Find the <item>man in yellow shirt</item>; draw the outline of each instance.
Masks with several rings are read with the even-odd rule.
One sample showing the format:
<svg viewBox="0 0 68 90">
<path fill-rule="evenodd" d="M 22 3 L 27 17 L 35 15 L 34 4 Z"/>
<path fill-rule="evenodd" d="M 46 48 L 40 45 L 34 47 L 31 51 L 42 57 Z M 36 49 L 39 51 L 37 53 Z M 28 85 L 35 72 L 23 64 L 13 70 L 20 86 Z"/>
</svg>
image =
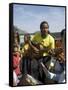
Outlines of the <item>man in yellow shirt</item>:
<svg viewBox="0 0 68 90">
<path fill-rule="evenodd" d="M 40 32 L 37 33 L 33 36 L 32 41 L 34 43 L 39 43 L 40 45 L 40 51 L 44 51 L 42 53 L 42 57 L 46 57 L 49 56 L 48 51 L 55 48 L 55 41 L 53 37 L 48 33 L 49 31 L 49 27 L 48 22 L 44 21 L 42 23 L 41 21 L 40 28 Z"/>
<path fill-rule="evenodd" d="M 53 37 L 49 34 L 49 26 L 47 21 L 43 21 L 42 23 L 41 21 L 40 28 L 40 32 L 37 33 L 33 36 L 32 41 L 34 43 L 39 43 L 40 45 L 40 47 L 39 51 L 37 50 L 38 53 L 40 50 L 40 52 L 43 51 L 42 53 L 42 57 L 38 60 L 39 62 L 37 63 L 40 63 L 42 61 L 44 64 L 51 59 L 51 58 L 48 53 L 48 51 L 55 48 L 55 41 Z M 43 75 L 42 78 L 44 78 Z M 31 46 L 31 43 L 30 44 Z M 33 47 L 34 47 L 34 46 L 33 45 Z M 46 50 L 45 51 L 45 49 L 46 49 Z M 38 68 L 39 68 L 39 67 L 38 66 Z M 40 71 L 40 70 L 39 69 L 39 71 Z M 44 81 L 44 80 L 43 79 L 43 81 Z"/>
</svg>

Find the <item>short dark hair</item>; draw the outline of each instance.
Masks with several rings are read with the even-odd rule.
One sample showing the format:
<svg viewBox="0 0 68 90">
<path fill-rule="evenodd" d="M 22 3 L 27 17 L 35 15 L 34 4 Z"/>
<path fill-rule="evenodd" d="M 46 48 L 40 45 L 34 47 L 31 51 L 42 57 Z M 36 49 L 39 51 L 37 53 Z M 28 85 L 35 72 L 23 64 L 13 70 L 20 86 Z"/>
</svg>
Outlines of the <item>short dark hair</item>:
<svg viewBox="0 0 68 90">
<path fill-rule="evenodd" d="M 29 33 L 25 33 L 24 36 L 25 37 L 26 37 L 30 39 L 30 34 Z"/>
<path fill-rule="evenodd" d="M 49 29 L 49 25 L 47 21 L 42 21 L 44 22 L 41 22 L 40 26 L 40 30 L 42 28 L 43 24 L 47 24 Z"/>
<path fill-rule="evenodd" d="M 20 41 L 19 33 L 17 31 L 15 32 L 14 33 L 14 39 L 15 37 L 15 33 L 17 36 L 16 37 L 19 45 Z"/>
<path fill-rule="evenodd" d="M 61 38 L 64 34 L 66 37 L 66 29 L 63 29 L 61 32 Z"/>
</svg>

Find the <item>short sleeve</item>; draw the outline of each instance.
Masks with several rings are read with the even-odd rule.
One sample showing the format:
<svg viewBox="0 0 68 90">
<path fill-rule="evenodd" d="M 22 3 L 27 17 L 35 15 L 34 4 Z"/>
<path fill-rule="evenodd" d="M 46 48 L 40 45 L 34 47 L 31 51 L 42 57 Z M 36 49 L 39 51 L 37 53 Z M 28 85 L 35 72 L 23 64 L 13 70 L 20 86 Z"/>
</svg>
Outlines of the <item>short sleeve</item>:
<svg viewBox="0 0 68 90">
<path fill-rule="evenodd" d="M 55 47 L 55 40 L 51 35 L 50 37 L 50 47 L 54 49 Z"/>
</svg>

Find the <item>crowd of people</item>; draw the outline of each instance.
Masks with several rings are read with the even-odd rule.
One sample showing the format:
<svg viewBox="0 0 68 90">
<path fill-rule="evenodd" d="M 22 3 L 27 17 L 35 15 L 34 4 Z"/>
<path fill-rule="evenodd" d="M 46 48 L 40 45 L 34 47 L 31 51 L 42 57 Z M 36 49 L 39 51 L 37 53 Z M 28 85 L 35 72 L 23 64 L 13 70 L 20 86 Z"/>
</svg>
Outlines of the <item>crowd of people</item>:
<svg viewBox="0 0 68 90">
<path fill-rule="evenodd" d="M 60 48 L 56 48 L 55 44 L 55 40 L 53 36 L 49 33 L 49 25 L 47 21 L 43 21 L 42 23 L 41 21 L 40 28 L 40 32 L 37 33 L 33 35 L 32 39 L 30 35 L 31 34 L 26 33 L 24 36 L 24 42 L 22 48 L 20 45 L 20 41 L 18 32 L 15 32 L 14 35 L 13 50 L 13 86 L 17 86 L 20 82 L 20 81 L 22 78 L 23 77 L 28 74 L 32 76 L 32 66 L 31 64 L 32 60 L 36 60 L 37 64 L 37 65 L 36 69 L 38 74 L 36 79 L 44 84 L 48 84 L 47 79 L 49 80 L 53 80 L 55 84 L 56 83 L 65 83 L 65 80 L 66 76 L 65 78 L 66 71 L 64 70 L 66 70 L 65 66 L 66 68 L 65 51 L 65 30 L 62 30 L 61 33 L 62 47 Z M 35 66 L 34 63 L 33 65 Z"/>
</svg>

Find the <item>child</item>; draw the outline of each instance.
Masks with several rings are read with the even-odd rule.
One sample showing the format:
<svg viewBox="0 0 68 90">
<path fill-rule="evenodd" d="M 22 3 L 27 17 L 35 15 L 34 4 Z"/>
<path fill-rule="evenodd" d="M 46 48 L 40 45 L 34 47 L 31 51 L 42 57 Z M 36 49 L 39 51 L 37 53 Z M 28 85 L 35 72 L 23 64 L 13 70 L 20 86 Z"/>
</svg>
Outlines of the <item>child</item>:
<svg viewBox="0 0 68 90">
<path fill-rule="evenodd" d="M 18 76 L 21 75 L 20 68 L 20 60 L 21 60 L 20 56 L 20 52 L 18 50 L 18 46 L 15 45 L 14 47 L 13 56 L 13 77 L 16 83 L 16 86 L 19 81 Z"/>
<path fill-rule="evenodd" d="M 22 49 L 22 73 L 24 74 L 28 74 L 26 73 L 31 74 L 31 62 L 29 54 L 30 53 L 29 50 L 30 47 L 29 46 L 30 35 L 29 34 L 25 34 L 24 37 L 24 45 Z"/>
</svg>

